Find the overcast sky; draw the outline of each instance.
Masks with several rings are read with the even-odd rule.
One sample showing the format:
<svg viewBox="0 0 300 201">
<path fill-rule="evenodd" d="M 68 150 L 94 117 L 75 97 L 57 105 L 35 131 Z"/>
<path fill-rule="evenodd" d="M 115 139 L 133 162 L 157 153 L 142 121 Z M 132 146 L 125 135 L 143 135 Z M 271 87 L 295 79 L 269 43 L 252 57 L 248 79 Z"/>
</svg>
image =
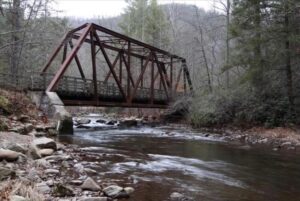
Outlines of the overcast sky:
<svg viewBox="0 0 300 201">
<path fill-rule="evenodd" d="M 127 4 L 126 4 L 125 0 L 56 0 L 55 8 L 62 11 L 58 16 L 68 16 L 88 18 L 95 17 L 108 17 L 117 16 L 121 14 L 124 10 Z M 158 0 L 158 4 L 175 3 L 193 4 L 208 11 L 213 5 L 213 0 Z"/>
</svg>

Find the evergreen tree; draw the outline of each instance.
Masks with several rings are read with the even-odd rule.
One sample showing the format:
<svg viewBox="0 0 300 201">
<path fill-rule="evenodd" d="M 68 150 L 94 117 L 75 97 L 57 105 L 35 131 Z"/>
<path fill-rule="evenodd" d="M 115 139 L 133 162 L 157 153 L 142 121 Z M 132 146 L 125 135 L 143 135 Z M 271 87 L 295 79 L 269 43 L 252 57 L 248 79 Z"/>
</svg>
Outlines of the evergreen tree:
<svg viewBox="0 0 300 201">
<path fill-rule="evenodd" d="M 158 47 L 165 48 L 168 43 L 168 23 L 166 19 L 163 11 L 161 7 L 157 4 L 157 0 L 151 0 L 149 3 L 148 0 L 128 0 L 128 6 L 125 11 L 123 19 L 119 25 L 125 34 L 135 38 L 151 44 Z"/>
</svg>

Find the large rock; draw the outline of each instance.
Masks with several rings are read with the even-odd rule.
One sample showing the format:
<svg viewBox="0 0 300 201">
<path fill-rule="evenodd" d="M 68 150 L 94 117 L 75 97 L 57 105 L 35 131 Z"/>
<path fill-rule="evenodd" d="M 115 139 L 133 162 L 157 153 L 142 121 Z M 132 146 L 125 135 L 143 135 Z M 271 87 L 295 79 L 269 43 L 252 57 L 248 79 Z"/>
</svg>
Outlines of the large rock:
<svg viewBox="0 0 300 201">
<path fill-rule="evenodd" d="M 57 146 L 54 140 L 49 138 L 43 137 L 42 138 L 38 138 L 33 141 L 33 145 L 41 149 L 50 149 L 57 150 Z"/>
<path fill-rule="evenodd" d="M 14 177 L 16 175 L 15 171 L 12 170 L 8 168 L 4 167 L 0 167 L 0 181 L 6 179 L 10 177 Z"/>
<path fill-rule="evenodd" d="M 84 118 L 77 118 L 79 119 L 75 119 L 76 124 L 79 125 L 84 124 L 88 124 L 92 121 L 90 119 Z"/>
<path fill-rule="evenodd" d="M 82 190 L 96 191 L 100 191 L 101 189 L 101 188 L 92 178 L 88 177 L 83 183 L 81 186 Z"/>
<path fill-rule="evenodd" d="M 105 194 L 106 195 L 113 198 L 117 198 L 119 195 L 123 190 L 123 188 L 119 186 L 115 185 L 110 185 L 112 186 L 109 186 L 103 189 L 103 191 Z"/>
<path fill-rule="evenodd" d="M 12 142 L 6 142 L 4 143 L 3 143 L 2 147 L 6 149 L 11 150 L 17 152 L 19 152 L 25 154 L 28 150 L 28 146 Z"/>
<path fill-rule="evenodd" d="M 0 149 L 0 161 L 3 160 L 10 161 L 14 161 L 18 160 L 18 159 L 21 154 L 21 153 L 13 151 L 6 149 Z"/>
<path fill-rule="evenodd" d="M 134 119 L 123 119 L 125 120 L 121 120 L 119 125 L 122 127 L 133 127 L 138 125 L 138 120 Z"/>
</svg>

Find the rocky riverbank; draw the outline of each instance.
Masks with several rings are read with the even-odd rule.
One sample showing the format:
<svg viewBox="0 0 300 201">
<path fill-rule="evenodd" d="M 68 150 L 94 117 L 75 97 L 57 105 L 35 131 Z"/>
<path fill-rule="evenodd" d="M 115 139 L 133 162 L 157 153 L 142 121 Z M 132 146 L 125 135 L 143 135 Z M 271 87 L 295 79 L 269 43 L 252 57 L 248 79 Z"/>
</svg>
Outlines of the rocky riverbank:
<svg viewBox="0 0 300 201">
<path fill-rule="evenodd" d="M 220 138 L 228 142 L 235 144 L 242 145 L 243 148 L 261 148 L 268 149 L 274 151 L 291 152 L 300 153 L 300 128 L 288 128 L 280 127 L 274 128 L 254 127 L 250 129 L 244 129 L 232 127 L 226 127 L 224 128 L 201 128 L 200 130 L 205 133 L 207 133 L 206 136 L 210 136 L 211 134 Z"/>
</svg>

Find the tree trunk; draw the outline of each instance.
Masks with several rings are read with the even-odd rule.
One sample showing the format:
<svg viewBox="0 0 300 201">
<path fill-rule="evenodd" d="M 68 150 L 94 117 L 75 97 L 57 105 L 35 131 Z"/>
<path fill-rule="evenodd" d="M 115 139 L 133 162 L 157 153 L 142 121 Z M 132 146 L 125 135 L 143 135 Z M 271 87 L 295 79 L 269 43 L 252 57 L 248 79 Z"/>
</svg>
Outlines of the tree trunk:
<svg viewBox="0 0 300 201">
<path fill-rule="evenodd" d="M 13 0 L 13 7 L 11 11 L 11 20 L 12 32 L 13 30 L 11 37 L 12 45 L 11 49 L 10 62 L 10 73 L 13 75 L 17 75 L 18 73 L 18 59 L 21 59 L 16 57 L 18 57 L 18 55 L 20 47 L 20 41 L 19 32 L 21 24 L 21 1 L 19 0 Z"/>
<path fill-rule="evenodd" d="M 290 37 L 290 27 L 289 12 L 289 8 L 288 3 L 286 3 L 285 8 L 285 21 L 286 39 L 285 43 L 286 59 L 285 69 L 286 73 L 286 86 L 288 99 L 291 107 L 293 108 L 294 103 L 293 92 L 293 82 L 291 64 L 291 53 L 289 37 Z"/>
</svg>

